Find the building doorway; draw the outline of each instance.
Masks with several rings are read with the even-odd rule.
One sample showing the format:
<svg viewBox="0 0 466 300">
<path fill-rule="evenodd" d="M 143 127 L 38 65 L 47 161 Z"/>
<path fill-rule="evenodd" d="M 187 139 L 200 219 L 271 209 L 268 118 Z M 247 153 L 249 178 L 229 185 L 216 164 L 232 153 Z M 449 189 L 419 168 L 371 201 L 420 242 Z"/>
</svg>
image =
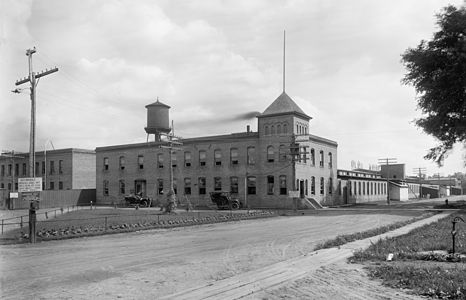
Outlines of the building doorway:
<svg viewBox="0 0 466 300">
<path fill-rule="evenodd" d="M 305 198 L 305 184 L 304 180 L 300 180 L 299 183 L 300 198 L 302 199 Z"/>
<path fill-rule="evenodd" d="M 142 180 L 138 179 L 139 180 L 135 180 L 135 194 L 139 194 L 144 197 L 148 196 L 146 194 L 146 180 Z"/>
</svg>

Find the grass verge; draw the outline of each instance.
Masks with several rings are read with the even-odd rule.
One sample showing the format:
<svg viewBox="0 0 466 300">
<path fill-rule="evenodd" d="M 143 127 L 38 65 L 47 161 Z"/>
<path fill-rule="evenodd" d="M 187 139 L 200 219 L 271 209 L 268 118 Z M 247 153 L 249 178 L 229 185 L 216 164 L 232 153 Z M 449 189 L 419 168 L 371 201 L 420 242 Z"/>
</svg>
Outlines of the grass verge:
<svg viewBox="0 0 466 300">
<path fill-rule="evenodd" d="M 466 299 L 466 223 L 457 223 L 456 248 L 456 255 L 449 253 L 452 248 L 452 238 L 451 234 L 452 226 L 451 222 L 455 216 L 459 216 L 466 220 L 466 211 L 463 210 L 439 221 L 416 229 L 405 235 L 397 237 L 384 239 L 372 244 L 369 248 L 355 252 L 354 256 L 350 258 L 350 262 L 364 263 L 371 277 L 381 279 L 384 284 L 395 288 L 409 289 L 415 294 L 442 299 Z M 393 261 L 387 261 L 388 254 L 393 254 Z"/>
<path fill-rule="evenodd" d="M 339 235 L 336 238 L 329 240 L 317 245 L 314 249 L 315 250 L 325 249 L 340 246 L 350 242 L 363 239 L 385 233 L 386 232 L 391 231 L 409 224 L 431 216 L 435 213 L 429 212 L 430 213 L 425 213 L 420 216 L 404 221 L 402 221 L 387 225 L 375 228 L 367 231 L 354 233 L 353 234 Z"/>
</svg>

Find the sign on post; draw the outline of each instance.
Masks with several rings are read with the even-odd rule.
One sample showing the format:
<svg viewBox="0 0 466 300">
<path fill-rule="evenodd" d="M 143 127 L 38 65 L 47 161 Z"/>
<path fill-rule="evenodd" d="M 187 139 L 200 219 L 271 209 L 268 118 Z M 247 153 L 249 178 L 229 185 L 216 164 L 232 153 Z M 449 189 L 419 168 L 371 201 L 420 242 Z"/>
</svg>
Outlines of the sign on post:
<svg viewBox="0 0 466 300">
<path fill-rule="evenodd" d="M 10 198 L 18 198 L 18 192 L 10 192 L 9 195 Z"/>
<path fill-rule="evenodd" d="M 18 191 L 22 193 L 27 192 L 38 192 L 42 191 L 42 179 L 43 178 L 40 177 L 36 178 L 18 178 Z"/>
<path fill-rule="evenodd" d="M 18 178 L 18 190 L 21 194 L 21 197 L 23 201 L 39 201 L 40 199 L 40 191 L 42 191 L 42 179 L 43 178 L 40 177 L 36 178 Z"/>
</svg>

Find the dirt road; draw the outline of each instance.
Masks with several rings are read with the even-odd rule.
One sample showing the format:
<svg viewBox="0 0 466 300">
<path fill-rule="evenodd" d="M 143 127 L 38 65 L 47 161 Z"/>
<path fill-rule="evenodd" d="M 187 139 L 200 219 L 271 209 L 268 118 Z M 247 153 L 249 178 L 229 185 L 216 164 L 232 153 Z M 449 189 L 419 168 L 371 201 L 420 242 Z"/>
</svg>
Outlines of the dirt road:
<svg viewBox="0 0 466 300">
<path fill-rule="evenodd" d="M 255 270 L 311 252 L 316 244 L 340 234 L 362 231 L 409 218 L 421 212 L 397 212 L 392 214 L 372 212 L 359 213 L 351 212 L 339 216 L 326 214 L 291 217 L 282 217 L 163 230 L 156 230 L 124 234 L 41 243 L 34 245 L 9 245 L 0 247 L 1 293 L 3 299 L 153 299 L 204 285 L 250 271 Z"/>
</svg>

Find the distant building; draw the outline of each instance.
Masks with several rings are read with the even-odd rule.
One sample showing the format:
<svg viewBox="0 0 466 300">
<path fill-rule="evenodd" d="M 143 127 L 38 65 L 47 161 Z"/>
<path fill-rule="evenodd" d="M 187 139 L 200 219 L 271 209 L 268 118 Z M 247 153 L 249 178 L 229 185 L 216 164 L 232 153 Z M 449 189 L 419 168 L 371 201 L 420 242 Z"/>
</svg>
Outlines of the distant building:
<svg viewBox="0 0 466 300">
<path fill-rule="evenodd" d="M 336 198 L 337 176 L 337 142 L 309 134 L 309 116 L 284 92 L 258 117 L 258 132 L 253 132 L 248 129 L 244 132 L 230 134 L 182 139 L 181 151 L 176 151 L 173 156 L 174 185 L 178 200 L 183 203 L 188 200 L 195 205 L 211 205 L 209 192 L 220 190 L 229 191 L 243 203 L 250 207 L 292 208 L 294 201 L 288 196 L 290 191 L 297 191 L 301 198 L 312 198 L 321 204 L 333 204 Z M 169 161 L 167 149 L 160 149 L 161 142 L 119 145 L 96 148 L 97 164 L 96 172 L 97 184 L 97 203 L 120 203 L 127 193 L 141 193 L 165 204 L 169 186 Z M 300 151 L 295 160 L 291 159 L 290 152 L 295 148 Z"/>
<path fill-rule="evenodd" d="M 95 189 L 95 151 L 91 150 L 71 148 L 37 152 L 35 152 L 35 177 L 42 177 L 43 190 L 59 190 L 82 189 Z M 28 177 L 29 165 L 29 153 L 15 153 L 13 157 L 7 156 L 0 156 L 0 189 L 5 189 L 9 192 L 13 192 L 18 191 L 18 178 Z"/>
<path fill-rule="evenodd" d="M 337 204 L 351 204 L 378 201 L 387 200 L 387 183 L 386 179 L 381 177 L 381 175 L 377 172 L 369 170 L 338 170 L 338 199 Z"/>
</svg>

